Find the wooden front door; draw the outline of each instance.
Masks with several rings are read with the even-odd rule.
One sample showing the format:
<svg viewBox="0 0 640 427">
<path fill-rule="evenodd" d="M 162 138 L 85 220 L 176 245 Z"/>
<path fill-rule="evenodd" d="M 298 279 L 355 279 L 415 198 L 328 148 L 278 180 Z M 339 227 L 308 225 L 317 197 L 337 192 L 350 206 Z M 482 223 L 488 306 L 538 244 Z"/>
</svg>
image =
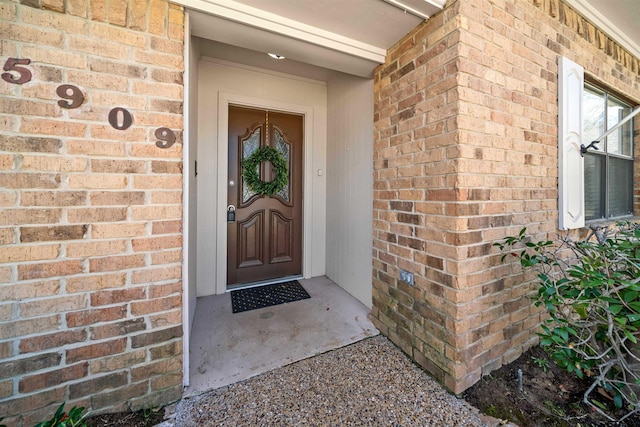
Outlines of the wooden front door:
<svg viewBox="0 0 640 427">
<path fill-rule="evenodd" d="M 227 275 L 227 285 L 237 285 L 301 274 L 302 244 L 302 162 L 303 120 L 302 116 L 269 111 L 229 106 L 229 131 L 228 206 L 235 206 L 235 219 L 228 218 Z M 271 195 L 259 195 L 249 187 L 242 177 L 243 164 L 258 147 L 270 146 L 276 149 L 288 165 L 288 182 L 280 191 Z M 257 167 L 261 182 L 271 182 L 275 176 L 275 171 L 270 161 L 264 161 Z"/>
</svg>

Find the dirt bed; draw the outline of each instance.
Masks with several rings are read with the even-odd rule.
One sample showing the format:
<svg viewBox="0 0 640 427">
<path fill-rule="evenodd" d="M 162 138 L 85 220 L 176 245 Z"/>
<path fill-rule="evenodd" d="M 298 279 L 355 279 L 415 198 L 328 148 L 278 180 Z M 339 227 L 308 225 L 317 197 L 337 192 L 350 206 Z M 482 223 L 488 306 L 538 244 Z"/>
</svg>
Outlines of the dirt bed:
<svg viewBox="0 0 640 427">
<path fill-rule="evenodd" d="M 640 426 L 640 416 L 634 416 L 620 423 L 609 422 L 589 406 L 583 403 L 583 395 L 592 382 L 588 379 L 581 380 L 576 376 L 565 371 L 553 363 L 548 355 L 539 347 L 534 347 L 512 363 L 484 377 L 475 385 L 464 393 L 463 398 L 484 413 L 500 419 L 512 421 L 522 427 L 563 427 L 610 426 L 625 427 Z M 518 370 L 522 370 L 522 380 L 523 392 L 519 391 Z M 608 397 L 600 395 L 598 400 L 606 402 Z"/>
<path fill-rule="evenodd" d="M 156 410 L 142 410 L 135 412 L 128 412 L 105 414 L 92 416 L 86 419 L 87 427 L 149 427 L 154 426 L 162 422 L 164 417 L 164 409 L 158 409 Z"/>
</svg>

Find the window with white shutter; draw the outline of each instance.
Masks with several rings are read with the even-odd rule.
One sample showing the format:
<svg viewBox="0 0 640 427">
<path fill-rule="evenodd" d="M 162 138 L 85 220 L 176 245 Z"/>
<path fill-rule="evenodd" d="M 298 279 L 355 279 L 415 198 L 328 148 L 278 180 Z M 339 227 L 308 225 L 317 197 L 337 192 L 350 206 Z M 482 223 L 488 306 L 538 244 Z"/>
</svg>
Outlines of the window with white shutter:
<svg viewBox="0 0 640 427">
<path fill-rule="evenodd" d="M 584 83 L 584 71 L 581 66 L 564 57 L 560 57 L 558 65 L 559 70 L 558 89 L 559 115 L 558 119 L 559 167 L 558 181 L 559 191 L 559 229 L 564 230 L 584 227 L 585 221 L 629 216 L 633 214 L 633 119 L 628 116 L 638 113 L 640 109 L 632 111 L 632 107 L 607 91 Z M 581 146 L 587 146 L 598 139 L 602 139 L 585 153 L 581 153 Z"/>
</svg>

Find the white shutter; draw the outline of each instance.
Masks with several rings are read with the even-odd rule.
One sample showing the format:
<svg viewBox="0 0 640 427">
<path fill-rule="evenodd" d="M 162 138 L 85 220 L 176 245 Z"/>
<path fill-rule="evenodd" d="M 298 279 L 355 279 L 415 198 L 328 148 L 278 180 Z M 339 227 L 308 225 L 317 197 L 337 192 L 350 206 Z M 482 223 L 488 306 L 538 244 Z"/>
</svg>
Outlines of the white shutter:
<svg viewBox="0 0 640 427">
<path fill-rule="evenodd" d="M 558 65 L 559 70 L 558 85 L 558 139 L 559 149 L 558 153 L 559 219 L 559 229 L 564 230 L 584 227 L 585 220 L 584 197 L 584 160 L 580 152 L 580 146 L 582 142 L 582 105 L 584 82 L 584 72 L 582 67 L 564 57 L 560 57 Z"/>
</svg>

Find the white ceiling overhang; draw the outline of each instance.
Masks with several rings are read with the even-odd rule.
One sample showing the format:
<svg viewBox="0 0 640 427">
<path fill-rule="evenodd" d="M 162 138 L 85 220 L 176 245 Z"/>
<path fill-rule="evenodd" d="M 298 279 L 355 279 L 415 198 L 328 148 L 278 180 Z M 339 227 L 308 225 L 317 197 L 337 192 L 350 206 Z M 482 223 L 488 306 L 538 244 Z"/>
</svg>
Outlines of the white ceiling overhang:
<svg viewBox="0 0 640 427">
<path fill-rule="evenodd" d="M 384 58 L 383 54 L 357 48 L 352 45 L 340 45 L 333 40 L 327 40 L 333 47 L 331 48 L 301 39 L 293 38 L 288 35 L 248 25 L 198 11 L 192 11 L 190 15 L 193 35 L 206 39 L 259 52 L 274 53 L 284 56 L 289 59 L 364 77 L 370 77 L 373 69 L 380 63 L 379 58 Z"/>
<path fill-rule="evenodd" d="M 279 54 L 298 62 L 369 78 L 377 65 L 384 63 L 386 51 L 420 23 L 443 8 L 447 0 L 169 0 L 184 7 L 190 12 L 192 34 L 205 39 L 258 52 L 270 52 Z M 640 56 L 640 0 L 564 0 L 571 6 L 588 19 L 636 57 Z"/>
<path fill-rule="evenodd" d="M 384 62 L 387 49 L 399 40 L 421 22 L 442 8 L 447 0 L 297 0 L 293 1 L 277 0 L 171 0 L 183 6 L 190 12 L 192 34 L 199 37 L 260 52 L 274 52 L 296 61 L 364 77 L 371 77 L 375 67 Z"/>
</svg>

